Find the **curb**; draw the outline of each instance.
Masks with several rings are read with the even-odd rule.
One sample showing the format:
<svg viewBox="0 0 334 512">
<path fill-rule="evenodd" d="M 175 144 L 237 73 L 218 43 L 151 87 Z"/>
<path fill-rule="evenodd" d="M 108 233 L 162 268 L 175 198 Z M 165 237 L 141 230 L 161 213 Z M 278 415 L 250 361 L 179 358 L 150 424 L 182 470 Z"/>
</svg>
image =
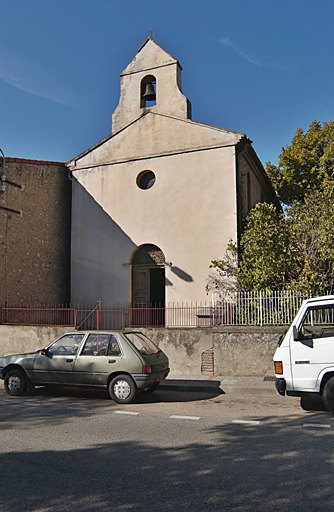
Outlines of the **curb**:
<svg viewBox="0 0 334 512">
<path fill-rule="evenodd" d="M 241 377 L 235 378 L 231 377 L 227 378 L 217 377 L 216 379 L 208 380 L 192 378 L 183 378 L 167 379 L 159 384 L 159 389 L 168 391 L 193 392 L 219 394 L 266 394 L 277 395 L 273 378 L 253 377 Z"/>
</svg>

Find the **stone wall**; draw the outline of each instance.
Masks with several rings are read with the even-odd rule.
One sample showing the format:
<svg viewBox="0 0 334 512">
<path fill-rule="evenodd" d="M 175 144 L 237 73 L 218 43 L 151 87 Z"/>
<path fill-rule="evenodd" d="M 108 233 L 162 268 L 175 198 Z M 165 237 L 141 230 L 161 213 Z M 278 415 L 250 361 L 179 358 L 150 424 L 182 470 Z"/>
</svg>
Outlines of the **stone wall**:
<svg viewBox="0 0 334 512">
<path fill-rule="evenodd" d="M 171 369 L 170 377 L 197 377 L 258 376 L 273 376 L 273 357 L 280 335 L 287 329 L 274 327 L 237 327 L 226 328 L 200 329 L 140 329 L 150 337 L 168 355 Z M 0 354 L 32 351 L 41 348 L 63 333 L 71 330 L 70 328 L 30 327 L 16 327 L 0 325 Z"/>
<path fill-rule="evenodd" d="M 16 305 L 25 303 L 31 305 L 39 304 L 64 303 L 69 301 L 70 234 L 71 202 L 71 182 L 67 176 L 68 171 L 63 163 L 49 162 L 11 158 L 6 158 L 4 171 L 6 177 L 5 192 L 0 198 L 0 304 Z"/>
</svg>

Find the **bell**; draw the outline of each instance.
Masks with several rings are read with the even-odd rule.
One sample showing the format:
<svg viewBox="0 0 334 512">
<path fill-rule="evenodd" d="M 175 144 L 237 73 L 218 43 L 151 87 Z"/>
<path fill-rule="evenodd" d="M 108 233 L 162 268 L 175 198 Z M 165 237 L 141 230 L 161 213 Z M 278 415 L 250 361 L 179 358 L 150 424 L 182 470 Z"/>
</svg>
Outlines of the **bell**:
<svg viewBox="0 0 334 512">
<path fill-rule="evenodd" d="M 153 83 L 148 83 L 146 86 L 145 91 L 143 95 L 143 99 L 147 101 L 153 101 L 156 99 L 156 95 Z"/>
</svg>

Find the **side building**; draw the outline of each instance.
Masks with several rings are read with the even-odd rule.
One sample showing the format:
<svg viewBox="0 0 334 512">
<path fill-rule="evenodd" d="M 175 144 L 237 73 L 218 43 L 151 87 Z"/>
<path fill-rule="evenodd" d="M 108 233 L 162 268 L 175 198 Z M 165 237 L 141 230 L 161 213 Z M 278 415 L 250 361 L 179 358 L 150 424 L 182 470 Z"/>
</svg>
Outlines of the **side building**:
<svg viewBox="0 0 334 512">
<path fill-rule="evenodd" d="M 3 169 L 2 191 L 0 198 L 0 305 L 12 306 L 26 304 L 30 306 L 36 305 L 66 303 L 70 301 L 70 229 L 71 207 L 71 182 L 68 178 L 68 170 L 64 163 L 6 157 L 4 161 L 0 159 Z"/>
</svg>

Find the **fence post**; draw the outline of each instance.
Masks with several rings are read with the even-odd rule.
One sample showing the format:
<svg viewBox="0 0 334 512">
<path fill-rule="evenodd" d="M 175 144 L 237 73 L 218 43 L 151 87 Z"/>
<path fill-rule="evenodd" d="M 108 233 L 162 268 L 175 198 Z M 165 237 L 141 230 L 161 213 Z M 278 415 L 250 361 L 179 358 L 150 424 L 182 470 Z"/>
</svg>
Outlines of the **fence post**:
<svg viewBox="0 0 334 512">
<path fill-rule="evenodd" d="M 74 314 L 73 318 L 74 322 L 74 330 L 77 330 L 77 310 L 74 306 Z"/>
<path fill-rule="evenodd" d="M 96 317 L 96 330 L 99 330 L 100 328 L 101 309 L 101 305 L 103 301 L 100 298 L 97 302 Z"/>
<path fill-rule="evenodd" d="M 263 311 L 262 307 L 263 309 L 262 300 L 262 290 L 260 290 L 260 325 L 263 326 Z"/>
</svg>

